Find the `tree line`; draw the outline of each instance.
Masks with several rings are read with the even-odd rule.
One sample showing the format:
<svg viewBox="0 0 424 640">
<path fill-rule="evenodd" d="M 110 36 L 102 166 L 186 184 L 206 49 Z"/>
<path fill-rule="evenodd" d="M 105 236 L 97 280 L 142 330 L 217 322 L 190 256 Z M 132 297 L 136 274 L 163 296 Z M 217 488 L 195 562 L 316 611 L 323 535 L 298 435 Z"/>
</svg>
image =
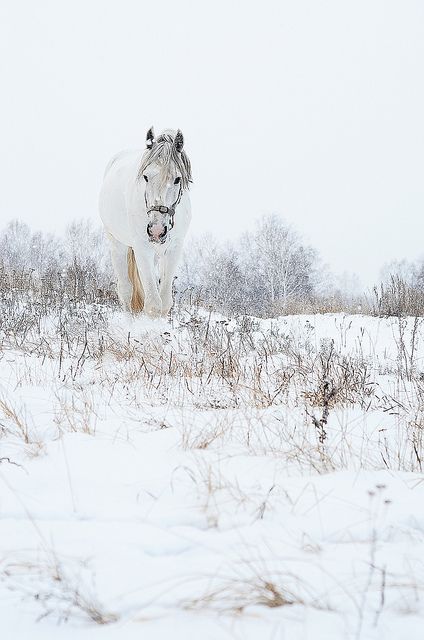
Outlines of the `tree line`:
<svg viewBox="0 0 424 640">
<path fill-rule="evenodd" d="M 254 230 L 246 232 L 236 240 L 221 242 L 211 235 L 188 240 L 176 284 L 176 303 L 180 305 L 194 304 L 219 312 L 231 314 L 244 314 L 271 317 L 287 313 L 337 311 L 356 312 L 373 312 L 379 315 L 393 315 L 398 312 L 420 314 L 424 306 L 424 263 L 394 262 L 383 270 L 381 282 L 368 297 L 355 293 L 352 281 L 335 278 L 323 264 L 316 249 L 307 244 L 296 230 L 275 214 L 259 219 Z M 75 221 L 68 226 L 63 236 L 33 230 L 25 223 L 13 220 L 0 233 L 0 292 L 3 297 L 19 293 L 51 303 L 82 302 L 118 305 L 107 240 L 102 228 L 94 228 L 90 220 Z"/>
</svg>

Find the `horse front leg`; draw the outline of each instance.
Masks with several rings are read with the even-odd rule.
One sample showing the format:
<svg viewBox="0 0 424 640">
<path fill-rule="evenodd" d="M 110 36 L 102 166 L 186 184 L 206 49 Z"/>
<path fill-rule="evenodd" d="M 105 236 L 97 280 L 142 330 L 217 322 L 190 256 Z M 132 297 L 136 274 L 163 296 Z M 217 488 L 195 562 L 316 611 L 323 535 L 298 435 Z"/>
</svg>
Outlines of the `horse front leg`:
<svg viewBox="0 0 424 640">
<path fill-rule="evenodd" d="M 166 253 L 162 258 L 161 269 L 160 294 L 162 305 L 162 314 L 167 315 L 171 310 L 173 303 L 172 292 L 173 282 L 176 274 L 182 251 L 182 244 L 177 244 L 168 249 Z"/>
<path fill-rule="evenodd" d="M 155 271 L 155 256 L 153 248 L 147 245 L 142 244 L 138 245 L 136 244 L 133 248 L 140 279 L 144 290 L 144 312 L 148 315 L 155 317 L 161 315 L 162 309 L 162 305 L 157 283 L 157 279 Z"/>
</svg>

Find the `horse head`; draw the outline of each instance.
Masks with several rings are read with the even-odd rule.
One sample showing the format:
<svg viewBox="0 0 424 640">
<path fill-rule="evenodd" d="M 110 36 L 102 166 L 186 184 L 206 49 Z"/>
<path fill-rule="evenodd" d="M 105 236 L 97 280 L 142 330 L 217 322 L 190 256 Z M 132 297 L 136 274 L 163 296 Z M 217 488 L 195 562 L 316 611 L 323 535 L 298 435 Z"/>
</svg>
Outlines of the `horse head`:
<svg viewBox="0 0 424 640">
<path fill-rule="evenodd" d="M 146 137 L 146 150 L 143 156 L 138 174 L 138 180 L 145 182 L 145 192 L 144 197 L 148 221 L 146 230 L 148 237 L 151 242 L 162 244 L 167 240 L 169 232 L 173 228 L 176 209 L 185 190 L 189 188 L 189 184 L 192 180 L 190 162 L 184 148 L 184 138 L 181 130 L 165 130 L 155 139 L 153 127 L 148 130 Z"/>
</svg>

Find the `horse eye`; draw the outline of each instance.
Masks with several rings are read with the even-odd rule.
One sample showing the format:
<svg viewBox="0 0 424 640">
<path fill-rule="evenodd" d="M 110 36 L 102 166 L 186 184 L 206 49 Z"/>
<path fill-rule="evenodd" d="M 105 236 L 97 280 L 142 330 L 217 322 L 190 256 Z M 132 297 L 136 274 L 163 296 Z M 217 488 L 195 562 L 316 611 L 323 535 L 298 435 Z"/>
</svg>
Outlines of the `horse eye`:
<svg viewBox="0 0 424 640">
<path fill-rule="evenodd" d="M 143 177 L 146 183 L 148 182 L 148 177 L 145 175 L 143 175 Z"/>
<path fill-rule="evenodd" d="M 176 179 L 175 177 L 174 184 L 176 184 L 180 183 L 181 178 L 180 177 L 177 177 Z"/>
</svg>

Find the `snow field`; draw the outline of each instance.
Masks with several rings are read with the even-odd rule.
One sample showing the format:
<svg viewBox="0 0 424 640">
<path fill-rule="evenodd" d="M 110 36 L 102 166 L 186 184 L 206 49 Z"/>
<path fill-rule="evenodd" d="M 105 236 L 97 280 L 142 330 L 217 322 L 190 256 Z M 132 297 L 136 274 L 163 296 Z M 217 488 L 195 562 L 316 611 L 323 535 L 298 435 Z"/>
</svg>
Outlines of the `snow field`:
<svg viewBox="0 0 424 640">
<path fill-rule="evenodd" d="M 0 612 L 6 639 L 87 637 L 94 638 L 181 638 L 197 634 L 203 638 L 368 639 L 421 638 L 424 541 L 424 485 L 421 467 L 424 385 L 421 374 L 423 353 L 421 321 L 336 315 L 287 317 L 269 321 L 252 318 L 228 319 L 204 312 L 180 313 L 171 324 L 106 311 L 100 324 L 72 315 L 59 326 L 52 316 L 20 335 L 3 332 L 0 366 Z"/>
</svg>

